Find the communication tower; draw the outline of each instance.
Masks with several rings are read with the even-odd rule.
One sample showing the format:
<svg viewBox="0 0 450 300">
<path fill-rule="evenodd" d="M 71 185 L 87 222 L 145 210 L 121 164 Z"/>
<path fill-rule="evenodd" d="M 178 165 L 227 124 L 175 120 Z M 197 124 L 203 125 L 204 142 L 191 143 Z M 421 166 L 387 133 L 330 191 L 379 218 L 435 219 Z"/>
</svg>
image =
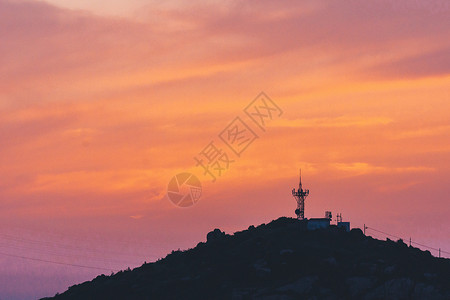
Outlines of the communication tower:
<svg viewBox="0 0 450 300">
<path fill-rule="evenodd" d="M 309 195 L 309 190 L 307 189 L 304 190 L 302 187 L 301 176 L 301 168 L 300 171 L 300 178 L 298 190 L 296 192 L 295 187 L 292 191 L 292 194 L 297 203 L 297 208 L 295 211 L 298 220 L 304 220 L 304 205 L 306 197 Z"/>
</svg>

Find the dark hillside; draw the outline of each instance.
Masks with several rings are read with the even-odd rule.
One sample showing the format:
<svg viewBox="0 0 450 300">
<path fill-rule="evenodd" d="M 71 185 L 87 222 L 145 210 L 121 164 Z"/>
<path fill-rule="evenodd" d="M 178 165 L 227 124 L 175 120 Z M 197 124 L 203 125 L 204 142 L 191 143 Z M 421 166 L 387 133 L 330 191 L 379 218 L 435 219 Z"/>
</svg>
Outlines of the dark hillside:
<svg viewBox="0 0 450 300">
<path fill-rule="evenodd" d="M 162 260 L 144 265 L 131 271 L 125 271 L 109 276 L 100 276 L 91 281 L 70 287 L 67 291 L 53 299 L 450 299 L 450 260 L 435 258 L 429 252 L 408 246 L 401 241 L 382 241 L 364 236 L 360 228 L 346 232 L 333 226 L 328 229 L 309 231 L 304 230 L 304 223 L 290 218 L 280 218 L 266 225 L 262 225 L 230 235 L 226 235 L 218 230 L 209 233 L 207 242 L 198 244 L 195 248 L 185 251 L 174 251 Z"/>
</svg>

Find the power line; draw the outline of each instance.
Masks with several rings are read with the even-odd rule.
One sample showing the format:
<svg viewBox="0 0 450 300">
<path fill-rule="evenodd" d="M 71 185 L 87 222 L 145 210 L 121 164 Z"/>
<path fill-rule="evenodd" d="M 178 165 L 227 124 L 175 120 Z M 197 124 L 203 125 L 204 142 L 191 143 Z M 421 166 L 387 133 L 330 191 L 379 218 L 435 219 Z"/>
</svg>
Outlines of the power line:
<svg viewBox="0 0 450 300">
<path fill-rule="evenodd" d="M 135 254 L 125 253 L 108 250 L 102 249 L 100 252 L 99 250 L 85 247 L 79 247 L 58 242 L 54 241 L 45 241 L 20 237 L 13 236 L 8 234 L 0 233 L 0 239 L 2 238 L 4 239 L 34 244 L 50 247 L 56 247 L 65 249 L 70 250 L 81 250 L 86 252 L 99 253 L 103 255 L 106 254 L 118 255 L 129 256 L 135 258 L 137 257 L 142 258 L 148 255 L 139 254 Z"/>
<path fill-rule="evenodd" d="M 446 251 L 443 250 L 439 248 L 435 248 L 430 246 L 415 242 L 410 239 L 410 244 L 414 244 L 428 249 L 434 250 L 439 252 L 439 254 L 442 253 L 450 254 L 450 252 Z M 391 234 L 374 228 L 363 225 L 365 226 L 365 229 L 369 229 L 385 235 L 397 238 L 402 240 L 406 240 L 405 239 L 396 235 Z"/>
<path fill-rule="evenodd" d="M 105 257 L 105 255 L 109 253 L 107 251 L 95 250 L 87 248 L 68 246 L 70 245 L 59 244 L 56 242 L 42 241 L 16 237 L 0 233 L 0 248 L 31 251 L 34 253 L 41 253 L 48 255 L 73 258 L 78 259 L 80 258 L 89 259 L 100 261 L 103 263 L 110 263 L 132 265 L 130 260 L 125 261 L 120 259 Z M 114 256 L 120 255 L 122 253 L 110 254 Z M 134 258 L 143 261 L 143 259 L 135 256 Z M 2 242 L 4 238 L 5 243 Z"/>
<path fill-rule="evenodd" d="M 94 242 L 96 243 L 100 242 L 107 243 L 112 243 L 124 246 L 128 246 L 131 244 L 139 244 L 146 247 L 152 247 L 156 246 L 152 243 L 148 243 L 142 240 L 137 241 L 135 240 L 124 241 L 113 239 L 115 240 L 105 239 L 101 235 L 96 237 L 93 239 L 87 239 L 86 237 L 80 238 L 72 236 L 70 238 L 71 241 L 76 241 L 82 243 L 86 243 L 86 242 L 90 243 Z M 15 229 L 21 231 L 25 231 L 29 233 L 34 236 L 42 234 L 42 230 L 38 231 L 28 228 L 13 226 L 8 225 L 9 228 Z M 67 238 L 67 234 L 65 234 L 54 232 L 50 232 L 48 231 L 44 234 L 51 235 L 59 239 L 63 238 Z M 170 247 L 170 243 L 158 241 L 158 245 L 165 244 Z M 136 255 L 123 253 L 120 255 L 127 255 L 134 256 Z M 142 256 L 149 256 L 146 254 L 136 254 Z M 1 235 L 6 233 L 0 233 Z M 153 256 L 156 257 L 158 256 Z"/>
<path fill-rule="evenodd" d="M 161 257 L 150 254 L 135 253 L 133 250 L 132 253 L 125 253 L 122 251 L 116 251 L 109 249 L 103 245 L 103 249 L 96 249 L 84 246 L 76 246 L 65 243 L 61 243 L 57 241 L 45 241 L 3 233 L 0 232 L 0 242 L 5 239 L 7 244 L 3 245 L 0 243 L 0 247 L 12 248 L 14 246 L 24 247 L 22 244 L 28 247 L 40 246 L 43 248 L 41 252 L 47 253 L 53 250 L 57 251 L 52 253 L 61 256 L 70 256 L 71 254 L 78 255 L 78 253 L 72 253 L 82 251 L 83 258 L 92 258 L 97 259 L 96 255 L 101 255 L 102 260 L 105 261 L 105 256 L 106 255 L 114 256 L 114 259 L 108 258 L 106 260 L 109 261 L 122 264 L 135 264 L 128 261 L 124 261 L 120 259 L 116 259 L 117 256 L 122 256 L 133 257 L 133 260 L 146 261 L 149 259 L 157 259 Z M 60 254 L 57 250 L 61 249 L 70 253 Z M 10 245 L 8 241 L 17 242 Z M 85 253 L 90 253 L 94 255 L 89 256 Z M 36 250 L 33 248 L 28 248 L 28 250 Z M 127 244 L 128 248 L 131 244 Z"/>
<path fill-rule="evenodd" d="M 119 270 L 106 268 L 91 266 L 76 264 L 60 262 L 42 259 L 25 256 L 17 255 L 1 252 L 0 253 L 2 255 L 3 255 L 11 257 L 26 259 L 36 261 L 50 263 L 61 265 L 84 268 L 101 270 L 108 271 L 115 271 L 117 272 L 121 270 Z"/>
<path fill-rule="evenodd" d="M 443 252 L 439 249 L 438 249 L 425 245 L 415 242 L 411 241 L 412 244 L 415 244 L 429 249 L 437 251 L 440 251 Z"/>
<path fill-rule="evenodd" d="M 87 259 L 99 264 L 120 264 L 133 265 L 134 263 L 127 262 L 115 259 L 106 258 L 104 254 L 117 255 L 123 255 L 138 258 L 137 256 L 130 253 L 124 253 L 102 249 L 96 249 L 71 245 L 65 243 L 61 243 L 57 241 L 45 241 L 37 239 L 22 237 L 4 233 L 0 233 L 0 255 L 36 261 L 82 268 L 86 268 L 99 270 L 118 271 L 117 269 L 93 266 L 89 265 L 73 263 L 69 263 L 48 259 L 32 257 L 25 255 L 13 254 L 1 251 L 1 247 L 8 251 L 9 250 L 21 250 L 30 251 L 35 254 L 40 253 L 46 255 L 55 256 L 62 259 L 66 258 L 78 260 L 81 259 Z M 3 238 L 6 243 L 5 244 L 1 243 Z M 83 251 L 85 253 L 76 253 L 79 251 Z M 157 257 L 153 255 L 148 255 L 146 256 Z M 57 250 L 63 250 L 63 253 L 62 253 Z M 143 255 L 138 259 L 141 260 Z M 102 257 L 96 256 L 98 255 L 102 255 Z M 87 256 L 85 252 L 89 253 Z"/>
<path fill-rule="evenodd" d="M 121 264 L 131 265 L 131 263 L 129 262 L 96 256 L 73 253 L 62 253 L 55 251 L 51 251 L 54 249 L 37 249 L 21 245 L 7 245 L 0 243 L 0 248 L 5 248 L 9 250 L 13 249 L 14 250 L 18 250 L 31 251 L 36 254 L 37 253 L 41 253 L 41 254 L 68 258 L 77 259 L 83 258 L 85 259 L 101 261 L 102 263 L 106 263 Z"/>
<path fill-rule="evenodd" d="M 99 267 L 94 266 L 100 264 L 105 264 L 109 265 L 114 264 L 119 264 L 134 265 L 134 263 L 127 262 L 111 258 L 104 257 L 107 254 L 117 256 L 127 256 L 140 259 L 140 265 L 145 257 L 149 257 L 158 258 L 154 255 L 144 255 L 136 253 L 135 254 L 113 251 L 109 249 L 96 249 L 88 247 L 63 243 L 56 241 L 48 241 L 28 237 L 24 237 L 0 232 L 0 255 L 42 262 L 75 267 L 101 270 L 120 271 L 114 268 Z M 10 254 L 16 250 L 22 250 L 30 252 L 34 254 L 42 254 L 56 258 L 57 260 L 33 257 L 20 254 L 22 253 Z M 58 261 L 60 259 L 78 260 L 83 259 L 94 262 L 94 265 L 88 264 L 69 263 Z M 2 252 L 3 249 L 8 252 Z M 77 253 L 81 251 L 84 253 Z M 63 250 L 62 252 L 57 250 Z"/>
<path fill-rule="evenodd" d="M 402 239 L 402 240 L 404 239 L 398 236 L 394 235 L 378 230 L 371 227 L 366 226 L 366 229 L 370 229 L 377 232 L 393 237 L 400 239 Z"/>
</svg>

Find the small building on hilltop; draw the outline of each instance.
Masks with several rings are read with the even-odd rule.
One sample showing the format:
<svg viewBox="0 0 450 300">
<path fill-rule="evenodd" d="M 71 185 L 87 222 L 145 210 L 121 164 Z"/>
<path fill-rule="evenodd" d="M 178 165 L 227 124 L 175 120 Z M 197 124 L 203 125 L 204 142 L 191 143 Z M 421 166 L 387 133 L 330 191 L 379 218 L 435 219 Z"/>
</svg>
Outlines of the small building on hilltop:
<svg viewBox="0 0 450 300">
<path fill-rule="evenodd" d="M 338 228 L 342 228 L 346 231 L 349 232 L 350 230 L 350 222 L 337 222 L 337 226 Z"/>
<path fill-rule="evenodd" d="M 322 229 L 329 228 L 330 226 L 330 219 L 328 218 L 312 218 L 307 220 L 307 229 L 310 230 Z"/>
<path fill-rule="evenodd" d="M 308 230 L 312 230 L 328 228 L 330 227 L 330 223 L 332 219 L 332 214 L 330 211 L 326 211 L 325 214 L 325 218 L 315 218 L 307 219 L 307 228 Z"/>
</svg>

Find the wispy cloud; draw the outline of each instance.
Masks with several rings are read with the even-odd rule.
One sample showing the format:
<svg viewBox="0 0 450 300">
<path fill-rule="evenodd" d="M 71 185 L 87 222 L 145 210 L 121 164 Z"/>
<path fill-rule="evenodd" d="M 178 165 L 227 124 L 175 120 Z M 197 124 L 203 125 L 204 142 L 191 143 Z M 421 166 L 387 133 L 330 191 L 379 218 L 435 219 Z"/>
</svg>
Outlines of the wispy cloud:
<svg viewBox="0 0 450 300">
<path fill-rule="evenodd" d="M 129 217 L 136 220 L 141 219 L 145 216 L 141 215 L 133 215 L 131 216 Z"/>
<path fill-rule="evenodd" d="M 436 171 L 435 168 L 420 166 L 409 166 L 405 167 L 389 166 L 381 166 L 373 165 L 368 163 L 360 162 L 356 162 L 352 163 L 334 163 L 330 166 L 335 169 L 343 172 L 349 175 L 355 176 L 367 174 L 383 174 L 407 173 L 430 172 Z"/>
<path fill-rule="evenodd" d="M 393 139 L 399 139 L 420 138 L 433 136 L 448 135 L 450 134 L 450 125 L 442 125 L 440 126 L 435 126 L 410 130 L 402 130 L 396 133 L 393 133 L 392 136 Z"/>
<path fill-rule="evenodd" d="M 385 117 L 369 117 L 347 116 L 340 116 L 342 117 L 328 118 L 321 118 L 286 120 L 288 119 L 278 119 L 273 122 L 273 126 L 284 127 L 294 127 L 305 128 L 312 127 L 316 128 L 325 127 L 360 127 L 382 125 L 386 125 L 393 122 L 393 120 L 389 118 Z"/>
</svg>

